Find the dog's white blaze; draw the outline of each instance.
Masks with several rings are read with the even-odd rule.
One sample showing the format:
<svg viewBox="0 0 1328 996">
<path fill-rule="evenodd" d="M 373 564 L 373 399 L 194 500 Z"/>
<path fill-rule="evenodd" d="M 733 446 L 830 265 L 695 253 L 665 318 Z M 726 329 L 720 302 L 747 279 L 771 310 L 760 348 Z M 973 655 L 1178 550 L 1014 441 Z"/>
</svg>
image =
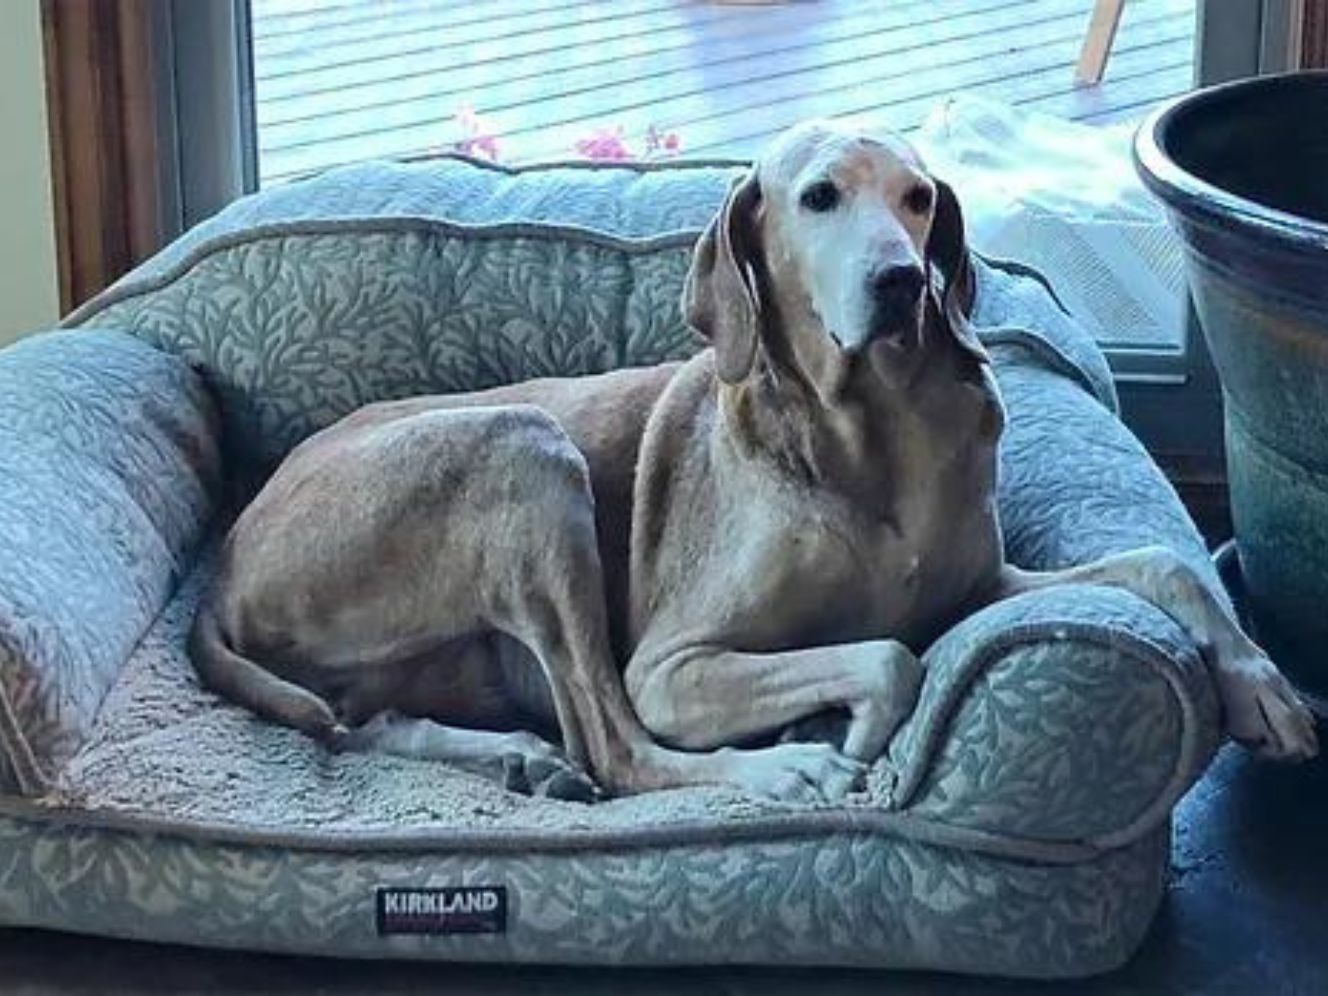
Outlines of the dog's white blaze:
<svg viewBox="0 0 1328 996">
<path fill-rule="evenodd" d="M 840 209 L 804 221 L 807 243 L 807 281 L 813 307 L 826 329 L 844 349 L 860 349 L 872 336 L 873 303 L 869 287 L 870 275 L 883 266 L 919 262 L 908 233 L 882 197 L 857 190 Z"/>
<path fill-rule="evenodd" d="M 865 343 L 869 334 L 870 314 L 866 292 L 867 254 L 861 235 L 843 220 L 829 218 L 812 223 L 808 248 L 809 289 L 813 307 L 828 332 L 845 348 L 857 348 Z"/>
</svg>

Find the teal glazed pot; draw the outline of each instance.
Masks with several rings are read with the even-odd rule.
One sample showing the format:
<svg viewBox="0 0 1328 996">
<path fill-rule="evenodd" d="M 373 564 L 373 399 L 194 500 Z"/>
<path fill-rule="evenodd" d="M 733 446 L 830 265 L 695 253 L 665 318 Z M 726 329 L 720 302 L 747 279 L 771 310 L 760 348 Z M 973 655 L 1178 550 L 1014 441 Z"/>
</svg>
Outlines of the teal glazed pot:
<svg viewBox="0 0 1328 996">
<path fill-rule="evenodd" d="M 1185 247 L 1188 280 L 1200 324 L 1222 386 L 1230 495 L 1240 561 L 1256 635 L 1295 679 L 1309 690 L 1328 693 L 1328 73 L 1299 73 L 1241 81 L 1191 93 L 1151 115 L 1134 141 L 1136 167 L 1149 189 L 1163 201 Z"/>
</svg>

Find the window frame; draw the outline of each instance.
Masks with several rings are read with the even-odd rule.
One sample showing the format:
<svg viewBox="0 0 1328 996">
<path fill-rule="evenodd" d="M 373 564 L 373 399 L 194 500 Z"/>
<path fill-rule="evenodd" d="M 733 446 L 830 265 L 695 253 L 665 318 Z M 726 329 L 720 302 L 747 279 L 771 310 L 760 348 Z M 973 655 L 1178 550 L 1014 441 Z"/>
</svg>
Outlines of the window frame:
<svg viewBox="0 0 1328 996">
<path fill-rule="evenodd" d="M 181 232 L 216 213 L 228 203 L 257 189 L 257 148 L 251 137 L 256 135 L 252 49 L 249 43 L 250 6 L 247 0 L 200 3 L 195 0 L 168 0 L 172 74 L 169 82 L 177 109 L 178 137 L 175 166 L 181 203 L 179 222 Z"/>
</svg>

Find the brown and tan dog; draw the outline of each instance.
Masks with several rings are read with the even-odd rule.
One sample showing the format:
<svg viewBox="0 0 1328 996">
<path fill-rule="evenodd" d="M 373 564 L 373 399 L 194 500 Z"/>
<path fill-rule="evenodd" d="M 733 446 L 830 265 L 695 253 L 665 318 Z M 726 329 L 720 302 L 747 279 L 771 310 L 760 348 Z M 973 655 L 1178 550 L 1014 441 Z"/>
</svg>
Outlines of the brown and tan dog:
<svg viewBox="0 0 1328 996">
<path fill-rule="evenodd" d="M 984 353 L 964 319 L 971 283 L 958 203 L 902 142 L 814 122 L 782 135 L 734 190 L 697 245 L 685 293 L 686 318 L 712 345 L 688 363 L 369 405 L 295 449 L 232 530 L 218 581 L 196 621 L 191 651 L 206 683 L 260 713 L 330 742 L 473 765 L 517 763 L 519 780 L 546 789 L 584 765 L 614 793 L 714 782 L 780 798 L 840 798 L 912 709 L 923 672 L 913 653 L 968 613 L 1015 592 L 1076 580 L 1125 587 L 1169 612 L 1207 653 L 1232 735 L 1272 757 L 1306 757 L 1316 750 L 1312 719 L 1272 663 L 1245 637 L 1196 575 L 1165 549 L 1148 549 L 1057 574 L 1029 574 L 1004 564 L 994 488 L 1003 411 Z M 782 728 L 829 709 L 848 715 L 842 746 L 769 741 Z M 531 730 L 560 733 L 566 759 Z"/>
</svg>

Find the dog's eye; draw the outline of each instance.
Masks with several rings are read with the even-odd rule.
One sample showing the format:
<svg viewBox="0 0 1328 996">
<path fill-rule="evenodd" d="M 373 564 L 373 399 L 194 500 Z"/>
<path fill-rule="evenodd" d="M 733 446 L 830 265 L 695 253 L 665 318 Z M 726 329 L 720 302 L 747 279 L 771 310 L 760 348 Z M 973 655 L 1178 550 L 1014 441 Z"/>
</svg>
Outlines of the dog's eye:
<svg viewBox="0 0 1328 996">
<path fill-rule="evenodd" d="M 819 213 L 827 212 L 834 209 L 839 202 L 840 196 L 838 189 L 832 182 L 825 180 L 811 184 L 803 191 L 800 198 L 800 203 L 805 209 Z"/>
<path fill-rule="evenodd" d="M 924 184 L 915 184 L 905 195 L 903 201 L 904 207 L 909 211 L 916 214 L 925 214 L 930 208 L 932 204 L 932 190 Z"/>
</svg>

